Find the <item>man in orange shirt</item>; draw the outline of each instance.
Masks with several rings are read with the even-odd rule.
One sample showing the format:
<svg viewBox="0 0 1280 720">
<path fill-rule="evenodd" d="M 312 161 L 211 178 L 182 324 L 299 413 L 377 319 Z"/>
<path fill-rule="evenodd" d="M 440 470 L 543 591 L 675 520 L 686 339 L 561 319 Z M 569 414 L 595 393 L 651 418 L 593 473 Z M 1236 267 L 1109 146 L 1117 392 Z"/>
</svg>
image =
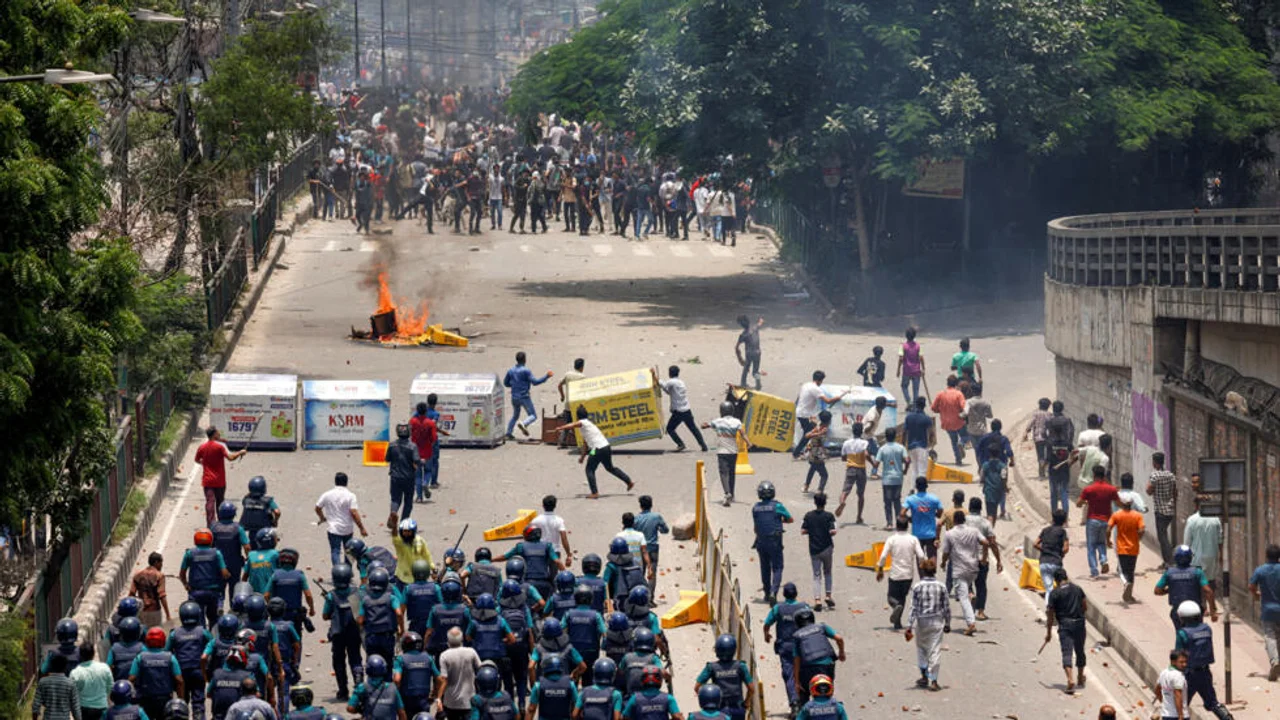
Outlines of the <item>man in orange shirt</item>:
<svg viewBox="0 0 1280 720">
<path fill-rule="evenodd" d="M 955 456 L 955 465 L 961 465 L 965 459 L 964 447 L 968 440 L 966 429 L 966 420 L 960 416 L 965 409 L 966 401 L 964 395 L 958 388 L 958 379 L 954 375 L 947 378 L 947 388 L 939 393 L 934 399 L 931 408 L 939 417 L 941 426 L 949 435 Z"/>
<path fill-rule="evenodd" d="M 1115 546 L 1121 576 L 1125 584 L 1123 598 L 1125 602 L 1133 602 L 1134 573 L 1140 546 L 1140 539 L 1145 530 L 1145 526 L 1142 514 L 1132 509 L 1131 502 L 1120 502 L 1120 510 L 1112 514 L 1108 522 L 1108 535 L 1114 527 L 1116 534 Z M 1128 499 L 1129 495 L 1124 495 L 1123 498 Z"/>
</svg>

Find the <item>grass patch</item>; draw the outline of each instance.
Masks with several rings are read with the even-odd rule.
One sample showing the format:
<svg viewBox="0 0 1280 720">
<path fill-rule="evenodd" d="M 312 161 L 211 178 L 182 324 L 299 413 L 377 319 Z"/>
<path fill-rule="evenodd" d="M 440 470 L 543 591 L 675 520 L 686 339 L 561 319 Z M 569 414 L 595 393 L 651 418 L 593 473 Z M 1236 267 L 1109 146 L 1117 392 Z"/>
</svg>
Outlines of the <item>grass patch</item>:
<svg viewBox="0 0 1280 720">
<path fill-rule="evenodd" d="M 137 527 L 139 514 L 145 509 L 148 499 L 146 495 L 137 488 L 132 488 L 127 497 L 124 506 L 111 534 L 111 544 L 119 544 L 129 537 Z"/>
<path fill-rule="evenodd" d="M 160 470 L 162 458 L 175 444 L 182 425 L 186 418 L 186 411 L 179 405 L 173 409 L 165 426 L 161 432 L 156 445 L 147 461 L 145 468 L 146 475 L 152 475 Z"/>
</svg>

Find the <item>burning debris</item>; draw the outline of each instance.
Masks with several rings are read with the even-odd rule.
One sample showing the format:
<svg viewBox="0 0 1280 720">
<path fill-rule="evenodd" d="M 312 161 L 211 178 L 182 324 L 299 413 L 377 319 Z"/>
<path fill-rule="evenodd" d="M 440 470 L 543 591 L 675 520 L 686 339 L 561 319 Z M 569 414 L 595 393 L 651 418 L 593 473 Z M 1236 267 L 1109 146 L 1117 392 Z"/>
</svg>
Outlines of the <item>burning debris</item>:
<svg viewBox="0 0 1280 720">
<path fill-rule="evenodd" d="M 420 302 L 417 309 L 409 307 L 403 300 L 397 305 L 389 287 L 387 273 L 383 271 L 377 274 L 378 303 L 375 313 L 370 316 L 370 329 L 366 331 L 351 329 L 351 339 L 376 342 L 386 346 L 419 346 L 442 345 L 460 347 L 468 347 L 468 339 L 456 328 L 447 330 L 440 324 L 428 325 L 429 310 L 425 301 Z"/>
</svg>

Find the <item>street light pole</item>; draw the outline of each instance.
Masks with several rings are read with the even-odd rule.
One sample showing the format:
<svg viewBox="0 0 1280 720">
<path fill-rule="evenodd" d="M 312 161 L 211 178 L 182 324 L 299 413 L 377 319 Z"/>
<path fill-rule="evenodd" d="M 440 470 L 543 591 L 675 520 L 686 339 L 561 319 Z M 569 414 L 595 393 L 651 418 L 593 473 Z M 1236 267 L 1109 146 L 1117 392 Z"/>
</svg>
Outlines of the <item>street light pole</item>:
<svg viewBox="0 0 1280 720">
<path fill-rule="evenodd" d="M 412 77 L 413 71 L 412 38 L 411 7 L 411 0 L 405 0 L 406 12 L 406 81 Z"/>
<path fill-rule="evenodd" d="M 361 56 L 360 41 L 359 18 L 359 0 L 353 0 L 354 12 L 354 20 L 353 24 L 354 30 L 354 60 L 355 76 L 352 84 L 358 84 L 361 78 L 361 71 L 360 64 Z"/>
<path fill-rule="evenodd" d="M 385 0 L 380 0 L 380 36 L 381 70 L 381 87 L 387 88 L 387 69 L 386 46 L 386 35 Z"/>
</svg>

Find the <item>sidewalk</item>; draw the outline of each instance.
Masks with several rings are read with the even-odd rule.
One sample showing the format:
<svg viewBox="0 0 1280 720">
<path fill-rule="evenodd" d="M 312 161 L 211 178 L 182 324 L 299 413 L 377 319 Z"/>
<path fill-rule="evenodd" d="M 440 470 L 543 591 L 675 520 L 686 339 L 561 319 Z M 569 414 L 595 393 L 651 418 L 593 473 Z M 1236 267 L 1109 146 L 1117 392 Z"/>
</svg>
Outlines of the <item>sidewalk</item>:
<svg viewBox="0 0 1280 720">
<path fill-rule="evenodd" d="M 1150 511 L 1144 519 L 1147 527 L 1135 574 L 1134 603 L 1126 604 L 1122 599 L 1123 584 L 1117 574 L 1119 568 L 1113 548 L 1108 551 L 1112 573 L 1091 580 L 1085 551 L 1085 528 L 1079 524 L 1079 511 L 1073 506 L 1068 526 L 1070 549 L 1064 561 L 1068 574 L 1087 594 L 1089 621 L 1150 687 L 1167 664 L 1175 639 L 1166 596 L 1154 596 L 1154 586 L 1161 576 L 1159 551 L 1154 546 L 1154 516 Z M 1275 717 L 1280 711 L 1280 702 L 1275 701 L 1280 685 L 1267 680 L 1269 665 L 1261 636 L 1254 628 L 1236 619 L 1231 622 L 1233 687 L 1231 710 L 1236 719 Z M 1015 467 L 1011 469 L 1011 491 L 1022 500 L 1022 509 L 1030 518 L 1039 518 L 1041 527 L 1049 524 L 1048 481 L 1035 478 L 1037 463 L 1032 442 L 1015 443 Z M 1219 622 L 1211 622 L 1215 644 L 1214 679 L 1220 702 L 1225 702 L 1225 652 L 1223 648 L 1223 627 L 1220 614 Z M 1023 551 L 1029 558 L 1038 556 L 1032 546 L 1039 530 L 1033 530 L 1023 543 Z M 1192 718 L 1213 718 L 1196 698 Z M 1009 436 L 1020 439 L 1027 423 L 1025 419 Z M 1232 595 L 1233 605 L 1251 602 L 1248 596 Z M 1072 487 L 1073 502 L 1079 491 L 1073 478 Z M 1219 612 L 1224 608 L 1219 597 Z"/>
</svg>

